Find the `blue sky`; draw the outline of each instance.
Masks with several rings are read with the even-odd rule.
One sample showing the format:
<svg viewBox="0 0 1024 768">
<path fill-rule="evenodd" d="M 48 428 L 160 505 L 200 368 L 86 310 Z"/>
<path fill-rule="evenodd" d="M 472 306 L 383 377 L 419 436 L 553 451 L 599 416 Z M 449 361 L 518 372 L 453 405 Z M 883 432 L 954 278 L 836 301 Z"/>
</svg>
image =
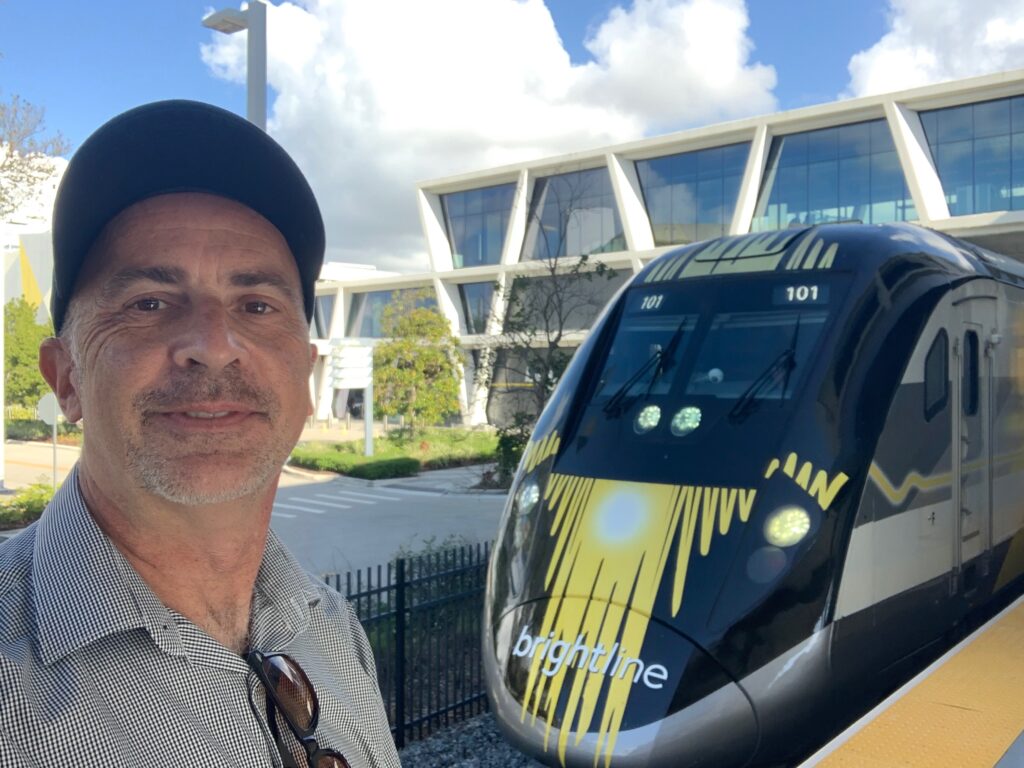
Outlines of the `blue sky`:
<svg viewBox="0 0 1024 768">
<path fill-rule="evenodd" d="M 61 131 L 76 146 L 105 119 L 137 104 L 162 98 L 183 97 L 208 101 L 239 112 L 245 112 L 245 87 L 214 77 L 200 57 L 200 46 L 215 36 L 199 23 L 210 7 L 241 7 L 229 2 L 215 6 L 201 0 L 97 0 L 0 0 L 0 95 L 16 94 L 46 109 L 48 128 Z M 847 64 L 851 55 L 870 46 L 884 34 L 887 4 L 881 0 L 864 0 L 854 3 L 825 0 L 752 0 L 748 5 L 754 59 L 774 66 L 779 76 L 775 92 L 781 109 L 831 101 L 844 89 L 848 80 Z M 574 63 L 581 64 L 593 59 L 583 42 L 617 4 L 611 0 L 547 0 L 547 4 L 564 45 Z"/>
<path fill-rule="evenodd" d="M 623 0 L 431 0 L 274 0 L 269 13 L 270 132 L 290 151 L 309 176 L 328 221 L 329 257 L 405 270 L 425 267 L 414 192 L 415 182 L 764 113 L 1024 66 L 1024 0 Z M 201 99 L 244 113 L 245 35 L 226 36 L 203 28 L 199 20 L 213 7 L 205 0 L 0 0 L 0 98 L 16 94 L 46 109 L 47 129 L 62 132 L 74 148 L 101 122 L 138 103 L 172 97 Z"/>
</svg>

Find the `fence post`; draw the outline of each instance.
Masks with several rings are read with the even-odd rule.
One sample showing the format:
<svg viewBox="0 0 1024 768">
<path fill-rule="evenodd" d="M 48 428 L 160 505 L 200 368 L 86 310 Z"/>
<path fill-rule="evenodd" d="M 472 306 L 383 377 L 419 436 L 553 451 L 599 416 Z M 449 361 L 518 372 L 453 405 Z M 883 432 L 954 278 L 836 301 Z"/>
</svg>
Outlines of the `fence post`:
<svg viewBox="0 0 1024 768">
<path fill-rule="evenodd" d="M 406 558 L 398 558 L 396 564 L 395 653 L 396 686 L 395 690 L 396 743 L 398 748 L 405 747 L 405 696 L 406 688 L 405 665 L 406 651 L 405 647 L 406 599 Z"/>
</svg>

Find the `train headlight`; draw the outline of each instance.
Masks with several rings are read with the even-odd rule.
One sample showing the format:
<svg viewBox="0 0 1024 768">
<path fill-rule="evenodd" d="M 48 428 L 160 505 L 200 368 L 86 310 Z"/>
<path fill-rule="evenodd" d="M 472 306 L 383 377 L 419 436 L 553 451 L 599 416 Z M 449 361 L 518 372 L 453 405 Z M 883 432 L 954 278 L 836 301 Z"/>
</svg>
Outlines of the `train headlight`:
<svg viewBox="0 0 1024 768">
<path fill-rule="evenodd" d="M 533 480 L 524 482 L 517 495 L 516 500 L 517 508 L 520 515 L 529 514 L 540 499 L 540 490 L 538 484 Z"/>
<path fill-rule="evenodd" d="M 634 425 L 634 430 L 639 434 L 644 434 L 657 426 L 660 421 L 661 415 L 661 408 L 656 405 L 648 405 L 641 410 L 637 416 Z"/>
<path fill-rule="evenodd" d="M 772 513 L 767 519 L 764 526 L 765 537 L 772 545 L 782 548 L 793 546 L 805 538 L 810 530 L 812 521 L 807 511 L 798 506 L 785 506 Z"/>
<path fill-rule="evenodd" d="M 681 409 L 673 416 L 670 427 L 673 435 L 681 437 L 686 435 L 698 428 L 701 422 L 702 412 L 698 407 L 689 406 Z"/>
</svg>

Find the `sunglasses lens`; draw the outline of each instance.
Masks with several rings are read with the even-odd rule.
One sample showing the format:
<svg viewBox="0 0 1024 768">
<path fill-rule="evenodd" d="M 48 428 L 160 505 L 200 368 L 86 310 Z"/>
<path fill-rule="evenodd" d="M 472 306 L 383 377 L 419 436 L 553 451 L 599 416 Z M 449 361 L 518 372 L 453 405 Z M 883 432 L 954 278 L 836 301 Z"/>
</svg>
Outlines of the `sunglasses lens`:
<svg viewBox="0 0 1024 768">
<path fill-rule="evenodd" d="M 317 710 L 317 703 L 312 685 L 302 669 L 287 656 L 276 655 L 263 658 L 263 671 L 272 686 L 282 713 L 298 731 L 306 732 L 311 729 Z M 325 763 L 323 768 L 331 768 L 332 763 Z M 337 765 L 348 765 L 343 761 Z M 319 763 L 316 768 L 322 768 Z"/>
<path fill-rule="evenodd" d="M 315 764 L 316 768 L 350 768 L 350 765 L 346 759 L 336 752 L 327 752 L 319 755 L 316 760 Z"/>
</svg>

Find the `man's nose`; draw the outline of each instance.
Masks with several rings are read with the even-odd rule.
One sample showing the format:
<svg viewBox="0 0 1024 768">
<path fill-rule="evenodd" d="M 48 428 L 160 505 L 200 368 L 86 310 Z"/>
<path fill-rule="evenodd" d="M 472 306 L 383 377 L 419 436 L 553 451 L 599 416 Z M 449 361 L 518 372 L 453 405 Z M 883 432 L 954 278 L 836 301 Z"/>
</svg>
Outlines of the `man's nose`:
<svg viewBox="0 0 1024 768">
<path fill-rule="evenodd" d="M 224 307 L 217 305 L 209 305 L 198 307 L 185 319 L 173 345 L 172 356 L 174 363 L 181 367 L 188 368 L 200 365 L 212 370 L 220 370 L 236 363 L 244 363 L 248 358 L 248 348 L 238 333 L 232 326 L 230 312 Z"/>
</svg>

